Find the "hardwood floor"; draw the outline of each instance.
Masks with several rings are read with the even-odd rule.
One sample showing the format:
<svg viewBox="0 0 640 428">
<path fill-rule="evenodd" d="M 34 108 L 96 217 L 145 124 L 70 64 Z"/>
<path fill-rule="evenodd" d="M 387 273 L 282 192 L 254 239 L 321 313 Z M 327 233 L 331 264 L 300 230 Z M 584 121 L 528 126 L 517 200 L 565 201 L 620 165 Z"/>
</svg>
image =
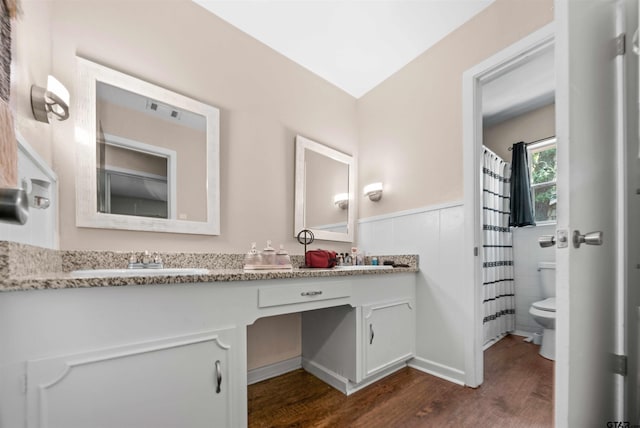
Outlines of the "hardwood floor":
<svg viewBox="0 0 640 428">
<path fill-rule="evenodd" d="M 370 386 L 347 397 L 301 369 L 248 387 L 249 427 L 454 427 L 551 427 L 553 423 L 553 363 L 538 355 L 538 346 L 523 342 L 520 336 L 508 336 L 485 352 L 485 376 L 483 385 L 476 389 L 463 387 L 410 368 L 405 368 Z"/>
</svg>

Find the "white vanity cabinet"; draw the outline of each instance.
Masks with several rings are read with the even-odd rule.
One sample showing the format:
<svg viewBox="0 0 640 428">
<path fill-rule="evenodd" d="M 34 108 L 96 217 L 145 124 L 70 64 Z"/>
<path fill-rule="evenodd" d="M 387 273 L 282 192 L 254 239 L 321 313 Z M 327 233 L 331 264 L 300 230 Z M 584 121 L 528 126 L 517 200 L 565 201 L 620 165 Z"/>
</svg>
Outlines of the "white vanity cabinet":
<svg viewBox="0 0 640 428">
<path fill-rule="evenodd" d="M 348 394 L 401 367 L 413 354 L 414 328 L 415 274 L 398 272 L 392 275 L 359 275 L 181 284 L 112 286 L 0 292 L 0 427 L 55 428 L 144 428 L 148 427 L 231 428 L 247 426 L 247 327 L 259 318 L 288 313 L 302 313 L 303 368 Z M 375 334 L 370 344 L 370 327 Z"/>
<path fill-rule="evenodd" d="M 350 394 L 404 366 L 415 354 L 415 291 L 413 278 L 392 277 L 376 278 L 365 284 L 354 286 L 354 306 L 346 305 L 309 311 L 302 314 L 302 347 L 303 367 L 309 372 L 346 394 Z"/>
<path fill-rule="evenodd" d="M 409 359 L 415 355 L 415 313 L 413 301 L 409 299 L 370 305 L 362 307 L 364 350 L 363 361 L 364 377 L 368 377 Z"/>
<path fill-rule="evenodd" d="M 246 402 L 246 324 L 238 324 L 233 299 L 255 303 L 256 291 L 244 288 L 235 289 L 227 284 L 175 284 L 168 285 L 108 287 L 0 293 L 0 427 L 55 428 L 108 428 L 241 427 L 247 425 Z"/>
<path fill-rule="evenodd" d="M 182 426 L 197 427 L 232 427 L 231 391 L 234 381 L 230 367 L 232 363 L 233 329 L 217 330 L 89 352 L 28 361 L 26 367 L 27 419 L 29 427 L 65 428 L 104 427 L 134 428 L 139 427 L 170 428 Z"/>
</svg>

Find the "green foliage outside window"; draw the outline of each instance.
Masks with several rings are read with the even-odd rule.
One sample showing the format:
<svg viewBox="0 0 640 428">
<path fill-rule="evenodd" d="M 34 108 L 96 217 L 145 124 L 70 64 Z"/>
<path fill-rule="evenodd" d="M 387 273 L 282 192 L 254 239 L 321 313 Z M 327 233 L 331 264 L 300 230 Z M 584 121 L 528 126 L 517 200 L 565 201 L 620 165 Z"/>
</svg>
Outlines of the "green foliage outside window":
<svg viewBox="0 0 640 428">
<path fill-rule="evenodd" d="M 529 161 L 530 165 L 532 194 L 534 201 L 535 221 L 551 221 L 556 219 L 556 200 L 557 202 L 556 187 L 557 166 L 556 159 L 556 146 L 554 144 L 542 148 L 542 149 L 530 152 Z"/>
</svg>

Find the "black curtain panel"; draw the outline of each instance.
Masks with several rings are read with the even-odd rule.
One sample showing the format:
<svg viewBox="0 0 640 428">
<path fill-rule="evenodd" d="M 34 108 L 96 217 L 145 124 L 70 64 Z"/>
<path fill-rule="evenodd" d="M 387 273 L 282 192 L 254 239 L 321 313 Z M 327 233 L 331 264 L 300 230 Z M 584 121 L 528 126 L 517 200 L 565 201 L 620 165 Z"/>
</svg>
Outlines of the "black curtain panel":
<svg viewBox="0 0 640 428">
<path fill-rule="evenodd" d="M 531 193 L 528 154 L 525 142 L 520 142 L 512 145 L 512 150 L 510 200 L 510 220 L 509 225 L 515 227 L 535 225 L 532 197 Z"/>
</svg>

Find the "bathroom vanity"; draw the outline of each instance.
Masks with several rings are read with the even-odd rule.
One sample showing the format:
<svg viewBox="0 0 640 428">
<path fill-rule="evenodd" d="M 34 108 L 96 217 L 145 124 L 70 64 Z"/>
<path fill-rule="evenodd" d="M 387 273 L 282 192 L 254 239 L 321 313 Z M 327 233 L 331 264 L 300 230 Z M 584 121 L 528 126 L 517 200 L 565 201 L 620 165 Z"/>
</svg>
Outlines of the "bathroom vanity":
<svg viewBox="0 0 640 428">
<path fill-rule="evenodd" d="M 0 344 L 0 426 L 55 427 L 174 427 L 179 426 L 202 427 L 239 427 L 247 425 L 247 392 L 246 327 L 262 317 L 302 312 L 302 361 L 305 369 L 348 394 L 403 366 L 415 353 L 415 274 L 417 267 L 381 271 L 301 271 L 245 274 L 240 270 L 210 270 L 208 274 L 166 277 L 96 278 L 72 278 L 68 273 L 24 279 L 25 288 L 46 288 L 38 290 L 0 292 Z"/>
</svg>

